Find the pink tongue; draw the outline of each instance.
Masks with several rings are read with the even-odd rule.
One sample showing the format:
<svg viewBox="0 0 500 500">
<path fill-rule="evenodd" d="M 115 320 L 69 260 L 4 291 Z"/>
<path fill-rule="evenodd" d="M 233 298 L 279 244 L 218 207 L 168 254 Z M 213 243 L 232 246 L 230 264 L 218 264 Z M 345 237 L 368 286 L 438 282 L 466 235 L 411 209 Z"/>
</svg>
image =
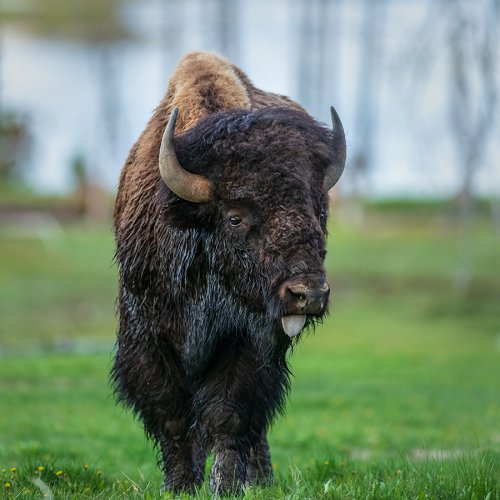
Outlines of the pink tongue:
<svg viewBox="0 0 500 500">
<path fill-rule="evenodd" d="M 306 315 L 291 315 L 289 316 L 283 316 L 281 322 L 282 320 L 282 327 L 285 332 L 289 337 L 293 337 L 297 335 L 301 331 L 304 326 L 306 319 Z"/>
</svg>

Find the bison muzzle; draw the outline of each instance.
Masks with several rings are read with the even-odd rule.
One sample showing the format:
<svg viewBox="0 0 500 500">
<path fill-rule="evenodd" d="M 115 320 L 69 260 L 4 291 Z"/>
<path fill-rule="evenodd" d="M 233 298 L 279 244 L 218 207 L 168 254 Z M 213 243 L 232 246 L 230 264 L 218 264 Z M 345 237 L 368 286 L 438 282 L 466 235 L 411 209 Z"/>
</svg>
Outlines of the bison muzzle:
<svg viewBox="0 0 500 500">
<path fill-rule="evenodd" d="M 316 122 L 299 105 L 288 98 L 256 89 L 241 70 L 219 56 L 197 51 L 182 58 L 171 78 L 167 92 L 138 141 L 132 148 L 121 175 L 115 210 L 116 259 L 119 266 L 119 327 L 115 361 L 111 375 L 116 394 L 142 421 L 146 434 L 159 446 L 165 476 L 164 487 L 173 492 L 192 491 L 203 482 L 206 457 L 215 453 L 209 481 L 214 494 L 237 493 L 252 483 L 270 481 L 272 470 L 266 433 L 274 416 L 283 409 L 289 383 L 287 353 L 302 331 L 326 315 L 330 290 L 325 278 L 324 264 L 329 190 L 338 180 L 345 164 L 345 139 L 341 121 L 332 107 L 333 130 Z"/>
</svg>

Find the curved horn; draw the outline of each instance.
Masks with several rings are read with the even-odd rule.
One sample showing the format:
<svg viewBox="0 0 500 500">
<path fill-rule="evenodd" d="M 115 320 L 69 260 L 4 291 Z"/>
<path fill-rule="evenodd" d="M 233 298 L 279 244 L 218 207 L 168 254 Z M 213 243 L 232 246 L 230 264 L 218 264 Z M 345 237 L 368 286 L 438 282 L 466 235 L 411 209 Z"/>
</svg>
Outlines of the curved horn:
<svg viewBox="0 0 500 500">
<path fill-rule="evenodd" d="M 176 120 L 179 112 L 177 106 L 172 112 L 162 138 L 159 157 L 159 168 L 161 177 L 169 189 L 182 199 L 195 203 L 200 203 L 207 202 L 212 199 L 212 184 L 208 179 L 200 175 L 189 172 L 181 166 L 176 156 L 173 141 Z"/>
<path fill-rule="evenodd" d="M 346 154 L 345 155 L 346 148 L 346 144 L 344 130 L 340 119 L 336 111 L 333 106 L 330 107 L 332 122 L 332 132 L 335 141 L 341 143 L 338 161 L 331 164 L 327 169 L 325 176 L 323 187 L 327 193 L 337 182 L 341 176 L 345 166 Z"/>
</svg>

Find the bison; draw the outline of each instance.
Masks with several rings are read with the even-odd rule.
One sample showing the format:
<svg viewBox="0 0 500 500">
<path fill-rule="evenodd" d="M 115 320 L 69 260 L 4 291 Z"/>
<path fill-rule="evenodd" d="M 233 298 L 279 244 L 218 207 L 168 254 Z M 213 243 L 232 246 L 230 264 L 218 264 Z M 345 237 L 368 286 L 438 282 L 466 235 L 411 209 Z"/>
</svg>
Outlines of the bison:
<svg viewBox="0 0 500 500">
<path fill-rule="evenodd" d="M 240 69 L 220 56 L 196 51 L 185 56 L 174 71 L 166 93 L 141 136 L 131 150 L 121 174 L 114 216 L 117 261 L 119 269 L 118 330 L 115 361 L 110 375 L 117 396 L 142 422 L 147 436 L 157 443 L 165 476 L 164 488 L 173 492 L 192 491 L 203 482 L 206 457 L 214 453 L 209 485 L 215 494 L 237 493 L 252 483 L 268 481 L 273 476 L 266 433 L 274 416 L 283 410 L 290 382 L 287 354 L 303 330 L 325 316 L 330 292 L 324 269 L 329 189 L 337 182 L 345 165 L 345 140 L 341 120 L 331 107 L 333 130 L 312 119 L 302 107 L 289 98 L 257 89 Z"/>
</svg>

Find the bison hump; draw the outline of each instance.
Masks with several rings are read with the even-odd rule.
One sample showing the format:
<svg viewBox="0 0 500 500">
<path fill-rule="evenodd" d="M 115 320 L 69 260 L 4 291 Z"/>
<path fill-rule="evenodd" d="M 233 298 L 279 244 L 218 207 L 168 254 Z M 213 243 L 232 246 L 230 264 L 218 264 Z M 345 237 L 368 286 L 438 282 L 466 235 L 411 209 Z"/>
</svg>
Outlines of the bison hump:
<svg viewBox="0 0 500 500">
<path fill-rule="evenodd" d="M 191 128 L 202 118 L 208 114 L 233 109 L 250 109 L 251 105 L 248 91 L 244 83 L 235 70 L 234 66 L 223 57 L 207 52 L 191 52 L 180 60 L 170 80 L 167 95 L 167 105 L 170 110 L 176 107 L 180 109 L 179 119 L 176 126 L 176 133 L 180 133 Z"/>
</svg>

